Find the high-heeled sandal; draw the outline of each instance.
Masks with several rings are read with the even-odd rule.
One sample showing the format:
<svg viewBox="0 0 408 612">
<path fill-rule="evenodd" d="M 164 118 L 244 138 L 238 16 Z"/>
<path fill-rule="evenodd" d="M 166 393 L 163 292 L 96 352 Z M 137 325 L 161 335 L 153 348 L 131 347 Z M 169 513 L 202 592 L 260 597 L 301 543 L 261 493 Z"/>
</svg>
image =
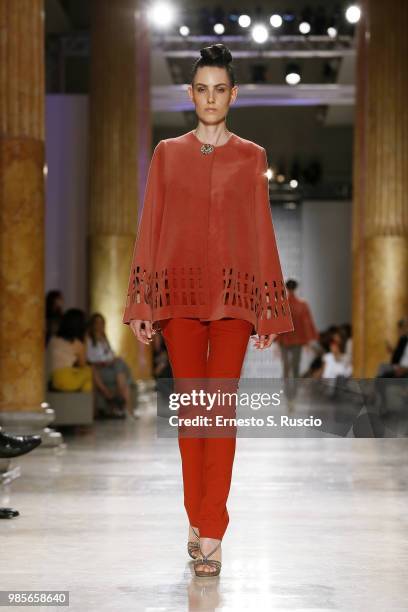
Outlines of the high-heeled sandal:
<svg viewBox="0 0 408 612">
<path fill-rule="evenodd" d="M 198 539 L 198 541 L 188 541 L 187 545 L 188 553 L 194 560 L 198 557 L 193 555 L 194 551 L 199 553 L 200 549 L 199 538 L 199 534 L 195 531 L 193 527 L 191 528 Z"/>
<path fill-rule="evenodd" d="M 217 545 L 209 554 L 205 555 L 202 553 L 201 546 L 199 548 L 201 557 L 196 559 L 194 563 L 194 567 L 195 575 L 201 577 L 211 577 L 218 576 L 220 573 L 222 565 L 222 561 L 208 559 L 221 545 L 221 540 Z M 197 567 L 201 565 L 207 565 L 213 568 L 215 570 L 213 571 L 198 570 Z"/>
</svg>

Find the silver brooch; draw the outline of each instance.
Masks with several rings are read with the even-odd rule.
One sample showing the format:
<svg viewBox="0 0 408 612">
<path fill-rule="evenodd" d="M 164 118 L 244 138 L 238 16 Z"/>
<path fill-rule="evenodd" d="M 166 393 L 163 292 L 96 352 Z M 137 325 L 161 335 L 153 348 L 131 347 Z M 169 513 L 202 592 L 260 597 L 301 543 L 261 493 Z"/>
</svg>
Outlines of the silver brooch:
<svg viewBox="0 0 408 612">
<path fill-rule="evenodd" d="M 215 147 L 211 144 L 203 144 L 200 149 L 203 155 L 204 154 L 208 154 L 213 152 L 214 148 Z"/>
</svg>

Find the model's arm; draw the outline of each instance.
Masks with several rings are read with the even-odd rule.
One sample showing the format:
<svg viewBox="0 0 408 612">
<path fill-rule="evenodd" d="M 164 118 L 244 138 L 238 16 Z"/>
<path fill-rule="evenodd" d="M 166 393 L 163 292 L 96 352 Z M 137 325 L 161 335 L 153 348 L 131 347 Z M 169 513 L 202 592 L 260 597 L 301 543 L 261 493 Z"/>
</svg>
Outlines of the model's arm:
<svg viewBox="0 0 408 612">
<path fill-rule="evenodd" d="M 160 141 L 155 148 L 153 154 L 149 169 L 145 191 L 143 207 L 134 247 L 128 285 L 126 305 L 123 317 L 123 323 L 128 324 L 133 320 L 152 321 L 152 281 L 153 249 L 157 244 L 159 237 L 160 221 L 162 213 L 164 197 L 164 142 Z"/>
<path fill-rule="evenodd" d="M 260 266 L 260 276 L 259 281 L 261 294 L 260 298 L 262 308 L 259 321 L 258 334 L 277 334 L 294 330 L 286 293 L 276 241 L 269 199 L 269 182 L 266 174 L 268 167 L 266 150 L 262 147 L 258 153 L 256 172 L 256 177 L 254 211 L 258 242 L 257 246 Z"/>
</svg>

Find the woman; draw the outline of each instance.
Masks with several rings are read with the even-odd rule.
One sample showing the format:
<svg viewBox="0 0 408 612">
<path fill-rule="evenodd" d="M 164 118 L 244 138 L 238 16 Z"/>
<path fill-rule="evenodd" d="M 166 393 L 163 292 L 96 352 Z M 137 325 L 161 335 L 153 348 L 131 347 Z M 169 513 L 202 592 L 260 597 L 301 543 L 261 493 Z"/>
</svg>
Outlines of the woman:
<svg viewBox="0 0 408 612">
<path fill-rule="evenodd" d="M 161 140 L 154 150 L 148 176 L 143 211 L 134 250 L 123 322 L 129 324 L 140 343 L 149 344 L 155 331 L 162 330 L 175 379 L 201 378 L 210 381 L 217 379 L 239 379 L 248 341 L 254 330 L 258 335 L 254 345 L 260 349 L 270 347 L 276 335 L 293 329 L 275 238 L 269 202 L 266 150 L 259 145 L 230 132 L 226 126 L 226 116 L 237 95 L 231 53 L 222 43 L 201 49 L 192 71 L 192 83 L 188 90 L 198 118 L 197 128 L 178 137 Z M 188 549 L 195 560 L 194 569 L 197 576 L 214 576 L 219 574 L 221 566 L 221 542 L 229 521 L 226 503 L 230 487 L 236 440 L 234 436 L 221 438 L 183 437 L 179 434 L 184 490 L 184 503 L 190 523 Z"/>
<path fill-rule="evenodd" d="M 105 318 L 99 313 L 94 313 L 89 320 L 86 338 L 86 344 L 87 360 L 98 371 L 98 379 L 97 386 L 99 390 L 108 403 L 112 403 L 109 415 L 113 417 L 119 417 L 126 416 L 126 412 L 131 416 L 136 417 L 133 411 L 130 386 L 133 381 L 131 374 L 127 365 L 122 358 L 116 356 L 108 340 L 105 330 Z M 119 406 L 114 405 L 115 400 L 124 405 L 124 410 Z"/>
<path fill-rule="evenodd" d="M 54 390 L 65 391 L 92 391 L 93 387 L 93 381 L 92 368 L 87 364 L 84 340 L 86 321 L 85 313 L 79 309 L 72 308 L 66 311 L 62 317 L 57 334 L 52 336 L 48 343 L 47 349 L 48 371 L 50 378 L 51 386 Z"/>
<path fill-rule="evenodd" d="M 337 337 L 333 336 L 329 345 L 329 351 L 322 356 L 323 363 L 324 365 L 322 373 L 322 378 L 325 379 L 326 387 L 330 396 L 335 394 L 338 377 L 342 380 L 351 377 L 352 373 L 352 366 L 348 361 L 346 354 L 342 350 L 340 343 Z"/>
</svg>

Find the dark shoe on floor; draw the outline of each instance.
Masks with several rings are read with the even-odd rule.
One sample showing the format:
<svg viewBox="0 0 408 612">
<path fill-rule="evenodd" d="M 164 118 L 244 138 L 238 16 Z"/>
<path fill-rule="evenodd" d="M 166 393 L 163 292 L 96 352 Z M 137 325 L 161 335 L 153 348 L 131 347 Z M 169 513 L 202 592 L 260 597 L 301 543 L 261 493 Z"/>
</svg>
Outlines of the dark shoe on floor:
<svg viewBox="0 0 408 612">
<path fill-rule="evenodd" d="M 17 516 L 19 516 L 19 512 L 16 510 L 12 508 L 0 508 L 0 519 L 8 519 L 13 518 Z"/>
<path fill-rule="evenodd" d="M 0 458 L 11 458 L 23 455 L 31 451 L 35 448 L 40 445 L 42 441 L 41 436 L 37 435 L 11 435 L 0 432 Z"/>
</svg>

